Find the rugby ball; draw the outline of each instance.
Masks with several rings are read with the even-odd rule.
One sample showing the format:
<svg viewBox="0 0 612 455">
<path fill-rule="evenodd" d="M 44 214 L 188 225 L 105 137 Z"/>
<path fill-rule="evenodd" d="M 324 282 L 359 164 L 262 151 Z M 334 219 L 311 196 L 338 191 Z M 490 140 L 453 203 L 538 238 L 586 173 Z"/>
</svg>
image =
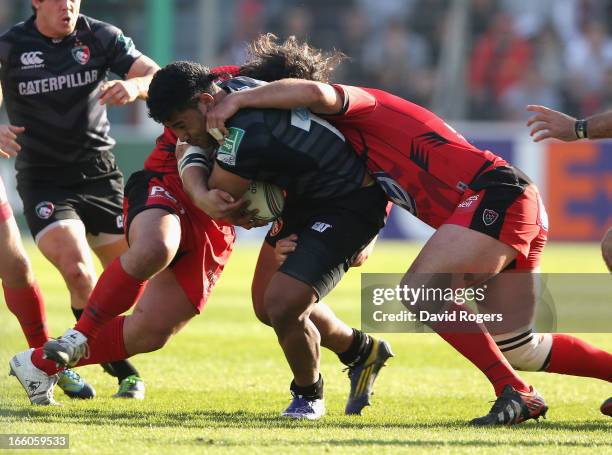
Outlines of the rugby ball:
<svg viewBox="0 0 612 455">
<path fill-rule="evenodd" d="M 249 186 L 244 196 L 245 199 L 250 201 L 250 205 L 248 206 L 248 210 L 252 210 L 256 209 L 260 212 L 253 218 L 258 221 L 269 222 L 276 220 L 280 215 L 284 209 L 285 199 L 284 192 L 279 186 L 265 182 L 253 181 Z"/>
</svg>

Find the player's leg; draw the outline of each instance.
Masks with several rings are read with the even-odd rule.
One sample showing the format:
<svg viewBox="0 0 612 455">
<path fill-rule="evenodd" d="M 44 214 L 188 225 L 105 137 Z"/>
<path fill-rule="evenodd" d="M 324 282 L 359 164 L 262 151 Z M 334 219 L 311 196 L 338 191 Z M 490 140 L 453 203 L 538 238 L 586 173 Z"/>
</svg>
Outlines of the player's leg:
<svg viewBox="0 0 612 455">
<path fill-rule="evenodd" d="M 405 283 L 411 287 L 428 286 L 456 289 L 481 283 L 497 274 L 518 258 L 527 258 L 535 238 L 542 236 L 541 248 L 545 245 L 547 217 L 536 188 L 520 170 L 510 167 L 499 167 L 482 175 L 473 182 L 453 213 L 430 239 L 404 278 Z M 489 415 L 471 421 L 477 425 L 515 424 L 545 414 L 547 408 L 542 398 L 518 374 L 507 361 L 484 326 L 470 321 L 469 309 L 452 301 L 445 309 L 443 301 L 437 310 L 448 310 L 460 323 L 450 321 L 429 323 L 436 332 L 485 374 L 493 386 L 498 397 Z M 506 404 L 520 412 L 498 412 L 498 408 L 505 409 Z M 420 302 L 428 308 L 432 302 Z"/>
<path fill-rule="evenodd" d="M 427 243 L 405 276 L 402 283 L 412 288 L 424 286 L 428 288 L 467 287 L 480 283 L 497 274 L 517 256 L 517 251 L 492 237 L 465 227 L 450 224 L 441 226 Z M 530 418 L 536 418 L 546 413 L 547 408 L 541 396 L 527 383 L 518 374 L 508 362 L 489 333 L 481 325 L 464 319 L 460 324 L 451 321 L 430 323 L 430 327 L 486 375 L 493 386 L 498 397 L 489 414 L 471 422 L 476 425 L 514 424 Z M 439 309 L 455 315 L 457 321 L 461 320 L 461 314 L 470 310 L 463 305 L 452 302 Z M 432 310 L 430 301 L 417 303 L 408 308 Z M 452 278 L 452 284 L 448 281 L 449 273 Z M 500 422 L 498 415 L 504 416 Z M 506 409 L 515 409 L 508 413 Z"/>
<path fill-rule="evenodd" d="M 75 211 L 71 211 L 72 217 L 68 219 L 62 219 L 48 225 L 43 229 L 34 234 L 38 248 L 42 253 L 55 267 L 63 277 L 70 295 L 71 308 L 78 310 L 84 308 L 96 282 L 96 274 L 93 261 L 86 238 L 85 228 Z"/>
<path fill-rule="evenodd" d="M 353 338 L 353 330 L 336 316 L 331 309 L 324 302 L 320 302 L 310 310 L 310 318 L 317 328 L 321 336 L 321 346 L 328 348 L 333 352 L 339 355 L 347 351 L 351 345 Z M 251 290 L 252 300 L 254 310 L 257 317 L 261 322 L 269 326 L 271 325 L 269 317 L 264 306 L 264 293 L 270 281 L 278 269 L 278 265 L 274 252 L 274 247 L 267 242 L 263 242 L 255 269 Z"/>
<path fill-rule="evenodd" d="M 402 284 L 417 289 L 422 286 L 434 288 L 459 287 L 466 287 L 483 282 L 498 273 L 517 256 L 517 252 L 513 248 L 489 236 L 461 226 L 448 224 L 440 227 L 425 245 L 402 280 Z M 464 322 L 460 327 L 449 322 L 431 323 L 431 328 L 463 355 L 485 374 L 493 386 L 497 395 L 501 394 L 507 384 L 518 390 L 525 392 L 529 391 L 529 386 L 515 373 L 502 354 L 489 334 L 483 331 L 477 323 Z M 427 307 L 427 302 L 416 302 L 414 306 L 408 306 L 409 309 L 434 311 Z M 447 311 L 457 314 L 461 311 L 468 311 L 459 304 L 451 304 Z M 450 274 L 455 282 L 445 282 L 448 278 L 446 274 Z"/>
<path fill-rule="evenodd" d="M 158 350 L 193 317 L 197 314 L 197 310 L 180 287 L 171 271 L 164 270 L 149 281 L 146 288 L 133 313 L 128 316 L 117 316 L 109 321 L 102 327 L 99 336 L 90 342 L 88 356 L 81 358 L 76 365 L 81 366 L 91 364 L 112 362 L 141 353 Z M 55 374 L 60 368 L 52 361 L 44 359 L 36 365 L 32 360 L 33 352 L 29 350 L 16 355 L 10 362 L 12 374 L 16 375 L 26 391 L 32 403 L 43 405 L 55 404 L 53 397 L 53 386 L 56 380 Z M 144 389 L 138 390 L 144 395 Z"/>
<path fill-rule="evenodd" d="M 295 398 L 283 414 L 288 417 L 314 419 L 319 418 L 324 414 L 323 395 L 323 381 L 319 371 L 319 350 L 321 335 L 310 316 L 318 301 L 330 292 L 349 268 L 352 257 L 370 242 L 384 224 L 386 201 L 384 194 L 377 186 L 361 189 L 344 198 L 320 202 L 316 205 L 296 205 L 284 211 L 283 220 L 298 236 L 297 248 L 285 261 L 271 279 L 264 293 L 264 309 L 276 333 L 294 376 L 291 388 Z"/>
<path fill-rule="evenodd" d="M 5 301 L 9 309 L 17 318 L 28 343 L 29 347 L 38 347 L 48 340 L 48 336 L 43 297 L 35 280 L 30 263 L 22 243 L 20 233 L 8 202 L 2 180 L 0 178 L 0 255 L 2 259 L 0 263 L 0 277 L 2 283 Z"/>
<path fill-rule="evenodd" d="M 60 338 L 46 343 L 43 349 L 35 349 L 32 354 L 32 363 L 38 368 L 52 375 L 58 370 L 54 367 L 55 362 L 64 365 L 75 365 L 87 351 L 87 343 L 91 344 L 101 332 L 105 325 L 132 307 L 141 295 L 148 280 L 167 267 L 177 252 L 181 236 L 181 229 L 178 217 L 166 209 L 158 208 L 150 208 L 137 213 L 129 225 L 130 248 L 120 257 L 115 259 L 104 271 L 97 283 L 89 302 L 74 329 L 70 329 Z"/>
<path fill-rule="evenodd" d="M 384 366 L 387 359 L 393 356 L 390 346 L 386 341 L 375 338 L 358 329 L 349 326 L 337 317 L 330 307 L 320 300 L 316 305 L 311 306 L 309 318 L 319 332 L 322 346 L 337 354 L 340 361 L 347 366 L 351 388 L 345 410 L 345 414 L 360 414 L 364 407 L 370 404 L 369 400 L 372 395 L 374 383 L 380 370 Z M 266 241 L 262 245 L 255 270 L 251 289 L 253 306 L 256 315 L 261 322 L 270 326 L 270 319 L 264 306 L 264 293 L 272 277 L 278 269 L 278 265 L 272 245 Z"/>
<path fill-rule="evenodd" d="M 79 200 L 79 206 L 81 217 L 86 227 L 89 246 L 105 268 L 127 250 L 127 243 L 125 239 L 123 210 L 124 196 L 123 176 L 112 159 L 106 160 L 102 159 L 99 165 L 103 175 L 99 176 L 83 185 Z M 106 372 L 117 378 L 119 390 L 115 397 L 130 398 L 136 397 L 145 398 L 139 390 L 144 390 L 144 384 L 137 369 L 129 361 L 123 360 L 101 365 Z M 74 312 L 78 321 L 82 310 Z"/>
</svg>

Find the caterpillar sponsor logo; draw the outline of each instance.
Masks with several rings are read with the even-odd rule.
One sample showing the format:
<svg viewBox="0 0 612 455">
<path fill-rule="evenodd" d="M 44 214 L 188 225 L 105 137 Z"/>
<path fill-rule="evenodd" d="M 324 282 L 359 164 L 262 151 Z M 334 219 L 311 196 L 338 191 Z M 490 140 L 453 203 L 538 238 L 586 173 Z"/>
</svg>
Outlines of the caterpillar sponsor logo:
<svg viewBox="0 0 612 455">
<path fill-rule="evenodd" d="M 72 88 L 81 87 L 92 83 L 96 83 L 98 79 L 98 70 L 90 70 L 88 71 L 80 72 L 67 75 L 62 75 L 54 77 L 18 83 L 18 88 L 19 94 L 23 96 L 34 95 L 62 90 L 68 88 Z"/>
</svg>

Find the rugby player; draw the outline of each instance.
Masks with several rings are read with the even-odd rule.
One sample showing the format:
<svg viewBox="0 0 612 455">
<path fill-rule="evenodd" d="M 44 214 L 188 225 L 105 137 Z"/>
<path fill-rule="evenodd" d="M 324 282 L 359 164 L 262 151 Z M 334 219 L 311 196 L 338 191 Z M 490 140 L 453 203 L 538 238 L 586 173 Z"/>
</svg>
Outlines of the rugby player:
<svg viewBox="0 0 612 455">
<path fill-rule="evenodd" d="M 531 128 L 530 133 L 535 143 L 550 138 L 558 139 L 567 142 L 571 142 L 582 139 L 601 139 L 612 138 L 612 111 L 597 114 L 584 119 L 577 119 L 561 112 L 539 105 L 528 105 L 527 110 L 534 113 L 527 122 L 527 126 Z M 612 228 L 609 228 L 603 238 L 601 244 L 602 256 L 610 272 L 612 272 Z M 601 413 L 612 417 L 612 398 L 608 398 L 601 406 Z"/>
<path fill-rule="evenodd" d="M 224 122 L 241 109 L 250 107 L 290 109 L 305 107 L 328 118 L 366 159 L 369 170 L 392 200 L 437 230 L 408 270 L 402 283 L 414 288 L 424 285 L 438 287 L 435 276 L 423 283 L 423 274 L 450 273 L 459 280 L 458 286 L 468 288 L 503 273 L 493 281 L 488 281 L 489 291 L 498 298 L 486 301 L 503 309 L 519 307 L 525 317 L 532 314 L 536 296 L 531 272 L 536 271 L 547 236 L 546 213 L 535 185 L 523 173 L 492 153 L 475 148 L 437 116 L 421 107 L 378 90 L 300 80 L 283 80 L 249 90 L 232 93 L 207 112 L 207 129 L 227 134 Z M 537 334 L 528 326 L 509 332 L 492 331 L 493 337 L 478 325 L 464 322 L 460 331 L 451 324 L 440 323 L 431 327 L 483 372 L 491 382 L 498 397 L 489 414 L 471 422 L 477 425 L 514 424 L 546 414 L 547 406 L 534 389 L 520 378 L 514 369 L 551 372 L 598 378 L 610 382 L 612 375 L 612 356 L 574 337 L 563 334 Z M 457 313 L 467 310 L 456 305 L 446 310 Z M 517 287 L 515 271 L 524 281 Z"/>
<path fill-rule="evenodd" d="M 274 328 L 294 376 L 290 389 L 294 398 L 282 415 L 293 418 L 319 419 L 324 413 L 323 380 L 319 370 L 319 349 L 321 341 L 336 348 L 336 352 L 348 351 L 353 358 L 345 363 L 363 363 L 371 356 L 388 358 L 391 354 L 386 343 L 369 340 L 362 332 L 351 330 L 332 315 L 325 314 L 325 324 L 316 324 L 310 317 L 318 301 L 330 292 L 340 280 L 357 254 L 370 243 L 384 224 L 387 202 L 383 192 L 368 176 L 364 166 L 338 131 L 319 117 L 310 117 L 308 111 L 296 112 L 267 109 L 243 111 L 232 119 L 233 139 L 217 150 L 216 163 L 209 177 L 209 187 L 220 188 L 240 199 L 252 180 L 272 182 L 288 192 L 283 217 L 284 226 L 266 238 L 271 250 L 277 240 L 287 233 L 296 232 L 300 234 L 300 243 L 290 257 L 273 272 L 267 284 L 263 301 L 269 323 Z M 153 79 L 147 102 L 152 118 L 173 130 L 180 139 L 194 145 L 211 148 L 211 138 L 206 131 L 206 110 L 229 92 L 240 91 L 260 82 L 244 77 L 235 78 L 217 87 L 210 82 L 215 76 L 200 65 L 187 62 L 176 62 L 160 70 Z M 197 154 L 187 152 L 184 160 L 200 159 Z"/>
<path fill-rule="evenodd" d="M 33 17 L 13 27 L 0 38 L 0 78 L 11 125 L 5 126 L 11 132 L 3 136 L 21 149 L 16 160 L 17 188 L 23 203 L 27 223 L 40 251 L 61 272 L 69 291 L 72 311 L 78 320 L 94 286 L 96 277 L 90 246 L 104 267 L 125 250 L 122 213 L 123 179 L 111 151 L 115 141 L 110 137 L 106 105 L 121 105 L 145 98 L 151 76 L 159 67 L 137 50 L 131 40 L 114 26 L 79 14 L 81 0 L 32 0 Z M 118 361 L 110 365 L 104 365 L 106 371 L 117 377 L 119 389 L 115 397 L 144 398 L 144 383 L 136 369 L 128 362 Z M 126 80 L 107 81 L 109 70 Z M 33 310 L 22 304 L 17 311 L 29 312 Z"/>
<path fill-rule="evenodd" d="M 176 136 L 167 128 L 157 142 L 156 148 L 145 163 L 145 170 L 132 175 L 126 187 L 127 234 L 130 241 L 130 249 L 102 273 L 81 320 L 58 341 L 47 347 L 68 352 L 70 359 L 57 358 L 53 361 L 45 359 L 43 350 L 26 351 L 16 355 L 11 362 L 11 369 L 18 378 L 34 404 L 54 404 L 53 389 L 55 374 L 59 369 L 54 362 L 74 363 L 84 354 L 88 345 L 89 356 L 81 358 L 77 365 L 99 362 L 159 349 L 194 316 L 202 309 L 231 251 L 234 235 L 231 226 L 215 222 L 194 206 L 183 190 L 177 167 L 175 151 Z M 246 218 L 232 215 L 244 211 L 244 203 L 219 190 L 211 190 L 200 202 L 202 207 L 218 218 L 228 218 L 238 224 L 246 224 L 253 214 L 247 213 Z M 347 349 L 336 351 L 345 363 L 351 364 L 377 341 L 360 332 L 346 328 L 349 334 Z M 118 316 L 139 300 L 132 315 L 125 317 Z M 371 367 L 383 361 L 376 353 L 373 360 L 366 358 Z M 367 390 L 371 392 L 371 384 L 376 375 L 371 375 Z M 29 387 L 30 383 L 42 384 L 35 389 Z M 226 68 L 217 68 L 215 73 L 223 73 Z M 352 398 L 361 398 L 363 394 L 352 394 Z M 362 397 L 361 409 L 368 403 Z M 355 411 L 359 403 L 352 399 Z M 194 163 L 185 163 L 181 164 L 186 168 Z M 201 160 L 199 164 L 206 166 L 206 160 Z"/>
</svg>

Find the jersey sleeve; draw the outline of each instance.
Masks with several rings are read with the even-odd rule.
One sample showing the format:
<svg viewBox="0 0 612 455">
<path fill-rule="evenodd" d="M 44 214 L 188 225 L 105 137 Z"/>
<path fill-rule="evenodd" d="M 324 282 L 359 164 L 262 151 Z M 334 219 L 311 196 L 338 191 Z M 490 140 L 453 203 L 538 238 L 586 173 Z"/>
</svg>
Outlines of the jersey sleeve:
<svg viewBox="0 0 612 455">
<path fill-rule="evenodd" d="M 269 146 L 265 138 L 269 138 L 269 133 L 265 134 L 262 130 L 266 126 L 263 124 L 252 124 L 247 127 L 238 122 L 233 126 L 228 126 L 229 133 L 222 146 L 218 147 L 216 161 L 221 168 L 227 171 L 249 180 L 256 180 L 259 173 L 266 158 L 266 152 Z"/>
<path fill-rule="evenodd" d="M 110 70 L 112 72 L 124 79 L 132 65 L 142 54 L 135 46 L 131 38 L 128 37 L 118 28 L 110 24 L 102 23 L 98 33 L 104 44 Z"/>
<path fill-rule="evenodd" d="M 376 99 L 373 95 L 358 87 L 336 84 L 331 84 L 334 88 L 343 98 L 343 109 L 335 116 L 347 117 L 353 117 L 369 113 L 375 109 L 377 103 Z M 333 116 L 326 116 L 329 117 L 335 117 Z"/>
</svg>

